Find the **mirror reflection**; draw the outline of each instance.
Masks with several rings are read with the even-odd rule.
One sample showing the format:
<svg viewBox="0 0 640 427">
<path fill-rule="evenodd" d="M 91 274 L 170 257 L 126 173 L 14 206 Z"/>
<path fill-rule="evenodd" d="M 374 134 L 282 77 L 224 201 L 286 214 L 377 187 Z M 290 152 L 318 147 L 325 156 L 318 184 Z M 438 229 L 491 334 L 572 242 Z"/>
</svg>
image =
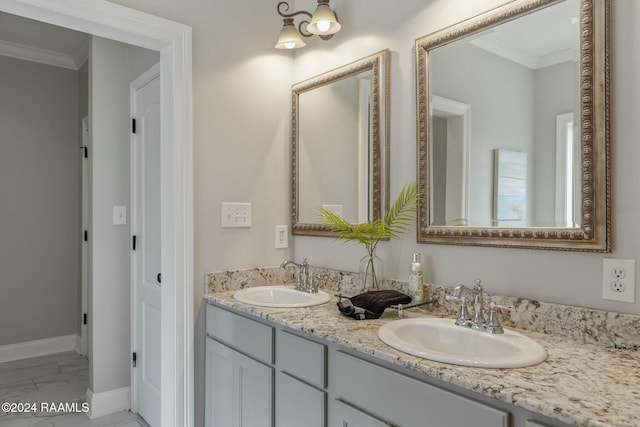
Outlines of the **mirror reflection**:
<svg viewBox="0 0 640 427">
<path fill-rule="evenodd" d="M 371 98 L 371 83 L 372 71 L 368 71 L 322 86 L 314 90 L 300 94 L 298 107 L 299 119 L 299 186 L 300 204 L 299 221 L 309 223 L 316 222 L 319 208 L 328 209 L 351 222 L 357 223 L 368 221 L 371 212 L 369 195 L 371 188 L 370 168 L 371 144 L 370 120 Z"/>
<path fill-rule="evenodd" d="M 576 127 L 579 116 L 579 60 L 580 54 L 579 23 L 580 9 L 578 0 L 567 0 L 467 36 L 430 50 L 428 62 L 430 107 L 430 224 L 441 226 L 504 227 L 580 227 L 581 199 L 579 134 Z"/>
<path fill-rule="evenodd" d="M 611 248 L 610 173 L 610 16 L 611 2 L 607 0 L 514 0 L 489 11 L 416 40 L 416 73 L 418 182 L 425 195 L 418 209 L 418 242 L 429 243 L 609 252 Z"/>
<path fill-rule="evenodd" d="M 358 223 L 380 218 L 387 209 L 389 134 L 388 130 L 389 68 L 389 50 L 375 54 L 293 85 L 292 92 L 292 234 L 334 236 L 327 225 L 320 223 L 318 216 L 320 207 L 329 210 L 351 222 Z"/>
</svg>

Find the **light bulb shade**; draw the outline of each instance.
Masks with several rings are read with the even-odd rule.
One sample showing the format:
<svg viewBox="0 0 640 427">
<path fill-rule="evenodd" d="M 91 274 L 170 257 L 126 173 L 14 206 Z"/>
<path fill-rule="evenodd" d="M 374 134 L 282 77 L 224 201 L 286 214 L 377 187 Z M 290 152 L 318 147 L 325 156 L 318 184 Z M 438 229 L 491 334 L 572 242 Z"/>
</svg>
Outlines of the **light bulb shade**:
<svg viewBox="0 0 640 427">
<path fill-rule="evenodd" d="M 327 4 L 319 4 L 312 16 L 311 22 L 307 25 L 306 30 L 310 33 L 316 35 L 329 35 L 337 33 L 341 29 L 341 25 L 338 22 L 334 12 Z"/>
<path fill-rule="evenodd" d="M 303 41 L 297 29 L 291 24 L 286 22 L 285 19 L 285 24 L 282 28 L 279 35 L 277 43 L 274 48 L 281 49 L 292 49 L 304 47 L 306 45 Z"/>
</svg>

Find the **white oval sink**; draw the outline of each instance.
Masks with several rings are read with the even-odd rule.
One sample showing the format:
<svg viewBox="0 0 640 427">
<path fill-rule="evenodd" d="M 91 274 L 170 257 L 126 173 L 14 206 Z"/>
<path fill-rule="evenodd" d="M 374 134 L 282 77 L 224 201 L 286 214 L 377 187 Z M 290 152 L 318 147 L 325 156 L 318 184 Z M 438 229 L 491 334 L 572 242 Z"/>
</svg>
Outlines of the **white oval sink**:
<svg viewBox="0 0 640 427">
<path fill-rule="evenodd" d="M 258 286 L 243 289 L 236 292 L 233 296 L 237 301 L 247 304 L 265 307 L 284 308 L 295 308 L 311 306 L 322 304 L 328 302 L 331 296 L 325 292 L 311 293 L 295 290 L 293 286 Z"/>
<path fill-rule="evenodd" d="M 505 329 L 504 334 L 490 334 L 455 325 L 455 321 L 451 319 L 435 318 L 414 318 L 392 321 L 380 327 L 378 331 L 378 337 L 386 344 L 403 352 L 416 356 L 435 361 L 459 365 L 489 368 L 514 368 L 535 365 L 545 360 L 547 355 L 545 349 L 535 341 L 519 333 Z"/>
</svg>

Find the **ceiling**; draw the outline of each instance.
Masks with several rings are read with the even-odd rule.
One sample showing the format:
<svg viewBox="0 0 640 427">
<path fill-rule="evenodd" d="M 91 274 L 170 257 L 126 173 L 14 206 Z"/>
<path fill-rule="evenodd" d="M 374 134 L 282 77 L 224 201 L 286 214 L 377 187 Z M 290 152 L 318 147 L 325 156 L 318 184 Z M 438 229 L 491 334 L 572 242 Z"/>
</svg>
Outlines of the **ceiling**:
<svg viewBox="0 0 640 427">
<path fill-rule="evenodd" d="M 492 28 L 479 34 L 470 43 L 485 50 L 533 69 L 537 69 L 568 61 L 577 61 L 579 52 L 579 0 L 567 0 Z"/>
<path fill-rule="evenodd" d="M 76 70 L 86 61 L 88 54 L 88 41 L 89 37 L 87 34 L 6 13 L 0 11 L 0 55 L 23 59 Z"/>
</svg>

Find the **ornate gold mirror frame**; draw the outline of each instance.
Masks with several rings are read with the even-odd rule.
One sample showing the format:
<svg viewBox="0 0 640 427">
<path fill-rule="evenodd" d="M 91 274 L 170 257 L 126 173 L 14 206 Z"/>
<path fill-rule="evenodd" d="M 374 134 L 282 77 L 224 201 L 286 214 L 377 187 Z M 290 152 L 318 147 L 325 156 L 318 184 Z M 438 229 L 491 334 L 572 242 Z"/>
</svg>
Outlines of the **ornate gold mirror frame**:
<svg viewBox="0 0 640 427">
<path fill-rule="evenodd" d="M 545 227 L 482 227 L 434 225 L 430 215 L 430 193 L 432 186 L 430 174 L 430 122 L 429 52 L 436 48 L 546 7 L 561 2 L 557 0 L 516 0 L 478 16 L 416 40 L 417 140 L 417 177 L 419 185 L 425 195 L 418 211 L 418 242 L 425 243 L 544 249 L 601 252 L 611 252 L 610 173 L 610 99 L 609 92 L 610 58 L 610 0 L 580 0 L 579 106 L 579 140 L 581 167 L 581 205 L 580 226 L 575 228 Z"/>
<path fill-rule="evenodd" d="M 389 126 L 390 58 L 390 50 L 385 50 L 298 83 L 292 85 L 292 98 L 291 161 L 292 173 L 291 188 L 292 192 L 291 210 L 292 234 L 297 235 L 322 236 L 335 236 L 328 226 L 319 222 L 301 221 L 300 215 L 301 209 L 301 174 L 300 97 L 304 94 L 336 83 L 340 81 L 367 73 L 371 83 L 370 103 L 370 110 L 366 113 L 368 124 L 366 133 L 368 133 L 368 179 L 366 199 L 368 220 L 380 218 L 388 211 L 389 177 Z M 339 171 L 330 166 L 324 173 L 332 175 Z M 340 152 L 330 153 L 323 152 L 323 156 L 341 156 Z M 357 186 L 356 182 L 342 184 Z M 354 146 L 359 142 L 353 141 Z"/>
</svg>

